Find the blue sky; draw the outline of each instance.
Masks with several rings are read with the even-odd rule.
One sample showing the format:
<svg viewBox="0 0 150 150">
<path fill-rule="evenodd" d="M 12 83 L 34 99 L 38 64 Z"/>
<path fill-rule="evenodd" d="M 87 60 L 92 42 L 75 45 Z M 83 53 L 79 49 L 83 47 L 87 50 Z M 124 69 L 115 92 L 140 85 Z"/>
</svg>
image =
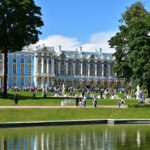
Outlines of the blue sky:
<svg viewBox="0 0 150 150">
<path fill-rule="evenodd" d="M 113 36 L 118 29 L 119 24 L 118 20 L 121 18 L 121 14 L 125 11 L 126 6 L 129 6 L 137 0 L 35 0 L 36 4 L 41 7 L 43 16 L 44 25 L 41 29 L 42 33 L 40 36 L 40 40 L 38 44 L 44 44 L 50 46 L 58 47 L 58 45 L 62 45 L 62 49 L 69 49 L 73 50 L 78 47 L 82 46 L 84 51 L 94 50 L 100 48 L 102 48 L 104 52 L 114 52 L 114 50 L 109 48 L 107 41 L 111 36 Z M 150 0 L 143 0 L 144 3 L 147 10 L 150 10 Z"/>
</svg>

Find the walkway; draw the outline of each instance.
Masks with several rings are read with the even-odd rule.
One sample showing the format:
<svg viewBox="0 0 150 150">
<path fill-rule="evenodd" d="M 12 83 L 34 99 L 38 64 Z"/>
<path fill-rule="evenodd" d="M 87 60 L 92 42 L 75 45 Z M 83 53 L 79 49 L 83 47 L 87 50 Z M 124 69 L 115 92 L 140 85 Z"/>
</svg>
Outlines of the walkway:
<svg viewBox="0 0 150 150">
<path fill-rule="evenodd" d="M 15 105 L 13 106 L 0 106 L 0 109 L 19 109 L 24 108 L 22 109 L 31 108 L 95 108 L 92 106 L 85 106 L 87 107 L 79 106 L 80 107 L 72 106 L 22 106 L 16 105 L 18 106 Z M 114 105 L 100 105 L 102 106 L 97 106 L 97 108 L 118 108 L 118 106 Z M 127 106 L 122 107 L 125 108 L 127 108 Z"/>
</svg>

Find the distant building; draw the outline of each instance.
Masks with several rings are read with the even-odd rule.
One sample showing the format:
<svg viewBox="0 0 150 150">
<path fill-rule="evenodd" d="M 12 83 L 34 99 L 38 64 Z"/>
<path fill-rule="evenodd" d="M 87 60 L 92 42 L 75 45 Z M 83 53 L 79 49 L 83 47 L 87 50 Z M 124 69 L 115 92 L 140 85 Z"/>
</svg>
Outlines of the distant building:
<svg viewBox="0 0 150 150">
<path fill-rule="evenodd" d="M 85 84 L 90 82 L 96 84 L 99 82 L 112 82 L 116 81 L 116 77 L 112 70 L 112 66 L 114 62 L 113 57 L 111 53 L 103 53 L 101 49 L 91 52 L 86 52 L 82 51 L 82 47 L 80 47 L 80 50 L 72 51 L 62 50 L 60 46 L 58 51 L 55 50 L 54 47 L 37 46 L 35 47 L 28 47 L 19 52 L 11 53 L 8 54 L 8 88 L 17 87 L 34 87 L 32 86 L 39 87 L 44 86 L 48 87 L 52 86 L 57 83 L 61 84 L 66 83 L 72 85 L 75 83 L 79 83 L 84 82 Z M 4 71 L 4 58 L 2 54 L 0 56 L 0 86 L 2 87 Z"/>
</svg>

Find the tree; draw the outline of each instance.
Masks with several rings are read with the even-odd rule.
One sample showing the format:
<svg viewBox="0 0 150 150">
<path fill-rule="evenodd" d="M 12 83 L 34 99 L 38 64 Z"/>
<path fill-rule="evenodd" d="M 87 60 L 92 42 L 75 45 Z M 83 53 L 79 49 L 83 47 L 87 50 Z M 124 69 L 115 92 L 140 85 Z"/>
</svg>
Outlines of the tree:
<svg viewBox="0 0 150 150">
<path fill-rule="evenodd" d="M 126 8 L 126 10 L 122 15 L 122 17 L 120 21 L 121 25 L 119 27 L 119 32 L 108 41 L 111 48 L 115 48 L 116 52 L 114 54 L 115 59 L 114 70 L 116 72 L 117 76 L 118 77 L 122 78 L 131 79 L 135 82 L 139 84 L 140 86 L 145 85 L 147 86 L 148 94 L 149 98 L 150 96 L 150 58 L 149 60 L 150 52 L 150 38 L 149 34 L 150 28 L 150 12 L 147 11 L 142 3 L 138 1 L 130 6 L 130 7 Z"/>
<path fill-rule="evenodd" d="M 43 22 L 41 18 L 41 8 L 35 5 L 34 1 L 32 0 L 1 0 L 0 3 L 0 48 L 2 53 L 4 53 L 4 84 L 3 97 L 6 98 L 7 96 L 7 70 L 8 53 L 22 50 L 23 47 L 37 42 L 38 40 L 38 35 L 42 33 L 39 30 L 40 27 L 43 26 Z"/>
</svg>

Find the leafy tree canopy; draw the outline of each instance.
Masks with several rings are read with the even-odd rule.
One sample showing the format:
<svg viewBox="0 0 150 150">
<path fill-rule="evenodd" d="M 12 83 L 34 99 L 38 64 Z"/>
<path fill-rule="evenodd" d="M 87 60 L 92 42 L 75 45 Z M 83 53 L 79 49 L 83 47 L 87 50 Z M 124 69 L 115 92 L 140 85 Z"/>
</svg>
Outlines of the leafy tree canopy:
<svg viewBox="0 0 150 150">
<path fill-rule="evenodd" d="M 43 26 L 43 22 L 41 18 L 41 11 L 40 7 L 36 6 L 34 2 L 34 0 L 1 0 L 0 3 L 0 49 L 4 55 L 4 90 L 3 97 L 6 98 L 7 96 L 7 58 L 8 52 L 14 51 L 18 51 L 22 50 L 22 47 L 35 43 L 38 41 L 38 35 L 42 33 L 39 31 L 39 27 Z"/>
<path fill-rule="evenodd" d="M 43 25 L 43 23 L 41 19 L 41 11 L 40 7 L 36 6 L 33 0 L 1 0 L 0 3 L 0 50 L 1 48 L 4 52 L 7 48 L 8 51 L 12 51 L 21 50 L 22 47 L 38 41 L 38 35 L 42 33 L 37 29 Z"/>
<path fill-rule="evenodd" d="M 149 34 L 150 30 L 150 12 L 149 12 L 145 9 L 143 4 L 139 1 L 130 6 L 130 7 L 126 8 L 126 11 L 122 14 L 122 18 L 120 20 L 121 25 L 119 27 L 119 32 L 109 40 L 109 45 L 113 48 L 115 48 L 116 52 L 114 53 L 115 61 L 114 70 L 117 74 L 118 77 L 124 78 L 131 79 L 137 82 L 141 85 L 145 84 L 146 85 L 149 92 L 149 97 L 150 95 L 150 58 L 149 60 L 150 54 L 150 38 Z"/>
</svg>

